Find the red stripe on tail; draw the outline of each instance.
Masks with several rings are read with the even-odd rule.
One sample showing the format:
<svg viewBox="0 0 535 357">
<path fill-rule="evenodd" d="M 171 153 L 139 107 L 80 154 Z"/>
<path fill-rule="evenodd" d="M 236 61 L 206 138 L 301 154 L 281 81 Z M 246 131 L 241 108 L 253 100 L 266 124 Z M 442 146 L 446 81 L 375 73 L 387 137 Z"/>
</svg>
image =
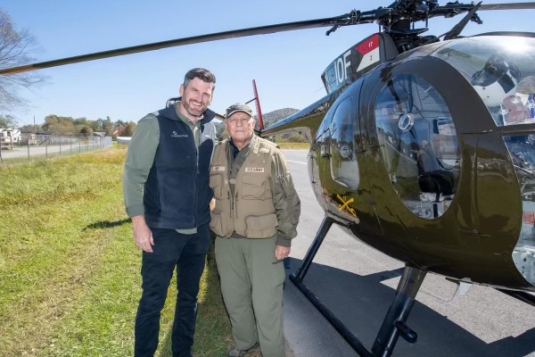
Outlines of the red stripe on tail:
<svg viewBox="0 0 535 357">
<path fill-rule="evenodd" d="M 374 50 L 379 47 L 379 38 L 378 33 L 374 35 L 370 36 L 366 42 L 361 43 L 357 45 L 356 50 L 362 55 L 364 55 Z"/>
<path fill-rule="evenodd" d="M 258 94 L 255 80 L 253 79 L 252 84 L 253 82 L 253 88 L 255 100 L 256 112 L 257 110 L 258 128 L 259 130 L 263 130 L 264 129 L 264 125 L 262 115 L 260 103 Z"/>
</svg>

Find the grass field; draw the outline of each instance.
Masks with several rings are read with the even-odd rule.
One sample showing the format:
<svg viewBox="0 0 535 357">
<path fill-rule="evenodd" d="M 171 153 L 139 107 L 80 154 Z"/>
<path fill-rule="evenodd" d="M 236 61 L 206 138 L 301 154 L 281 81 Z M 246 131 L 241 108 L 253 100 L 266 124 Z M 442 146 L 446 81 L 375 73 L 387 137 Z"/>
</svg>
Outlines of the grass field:
<svg viewBox="0 0 535 357">
<path fill-rule="evenodd" d="M 277 145 L 282 149 L 304 149 L 308 150 L 310 148 L 310 144 L 308 143 L 304 143 L 284 142 L 277 142 Z"/>
<path fill-rule="evenodd" d="M 32 163 L 0 166 L 0 212 L 2 219 L 0 227 L 0 356 L 111 356 L 133 356 L 133 325 L 140 291 L 140 252 L 133 243 L 131 225 L 124 212 L 120 185 L 126 148 L 113 148 L 59 159 L 37 161 Z M 210 259 L 201 282 L 195 351 L 195 357 L 223 356 L 231 344 L 229 323 L 222 304 L 214 259 Z M 172 284 L 162 316 L 161 341 L 157 357 L 170 356 L 170 334 L 176 290 Z"/>
</svg>

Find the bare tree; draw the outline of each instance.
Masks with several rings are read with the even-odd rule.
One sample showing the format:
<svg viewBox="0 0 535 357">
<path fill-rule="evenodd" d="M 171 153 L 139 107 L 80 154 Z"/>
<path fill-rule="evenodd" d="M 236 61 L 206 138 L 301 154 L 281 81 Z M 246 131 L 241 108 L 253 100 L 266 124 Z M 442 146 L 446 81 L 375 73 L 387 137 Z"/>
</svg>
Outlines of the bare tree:
<svg viewBox="0 0 535 357">
<path fill-rule="evenodd" d="M 36 60 L 31 56 L 37 49 L 37 43 L 34 37 L 26 30 L 18 30 L 13 23 L 9 14 L 0 7 L 0 68 L 8 68 L 27 64 Z M 27 105 L 27 101 L 20 95 L 19 90 L 23 88 L 30 89 L 45 82 L 46 77 L 38 73 L 32 72 L 6 75 L 0 75 L 0 111 L 9 111 Z"/>
</svg>

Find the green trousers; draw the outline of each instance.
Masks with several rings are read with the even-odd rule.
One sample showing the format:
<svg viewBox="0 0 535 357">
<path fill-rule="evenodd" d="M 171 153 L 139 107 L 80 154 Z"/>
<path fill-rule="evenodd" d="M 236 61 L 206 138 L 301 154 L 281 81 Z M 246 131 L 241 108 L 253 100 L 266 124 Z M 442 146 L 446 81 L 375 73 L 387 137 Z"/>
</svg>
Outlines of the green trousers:
<svg viewBox="0 0 535 357">
<path fill-rule="evenodd" d="M 237 238 L 228 239 L 217 237 L 215 244 L 215 253 L 217 265 L 221 280 L 221 287 L 224 300 L 231 321 L 233 337 L 237 348 L 241 350 L 247 350 L 259 342 L 263 357 L 285 357 L 282 308 L 283 286 L 285 275 L 282 261 L 276 261 L 274 255 L 276 238 L 257 239 Z"/>
</svg>

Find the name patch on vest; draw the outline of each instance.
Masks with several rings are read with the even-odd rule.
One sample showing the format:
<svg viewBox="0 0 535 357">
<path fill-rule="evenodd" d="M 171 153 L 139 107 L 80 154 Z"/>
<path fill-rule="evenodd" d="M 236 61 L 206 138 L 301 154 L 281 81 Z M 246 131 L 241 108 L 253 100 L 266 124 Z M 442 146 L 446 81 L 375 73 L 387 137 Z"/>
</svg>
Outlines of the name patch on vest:
<svg viewBox="0 0 535 357">
<path fill-rule="evenodd" d="M 262 167 L 258 168 L 252 167 L 246 167 L 245 170 L 246 173 L 264 173 L 264 168 Z"/>
<path fill-rule="evenodd" d="M 214 172 L 224 172 L 225 170 L 225 166 L 221 166 L 215 165 L 211 167 L 211 171 Z"/>
</svg>

